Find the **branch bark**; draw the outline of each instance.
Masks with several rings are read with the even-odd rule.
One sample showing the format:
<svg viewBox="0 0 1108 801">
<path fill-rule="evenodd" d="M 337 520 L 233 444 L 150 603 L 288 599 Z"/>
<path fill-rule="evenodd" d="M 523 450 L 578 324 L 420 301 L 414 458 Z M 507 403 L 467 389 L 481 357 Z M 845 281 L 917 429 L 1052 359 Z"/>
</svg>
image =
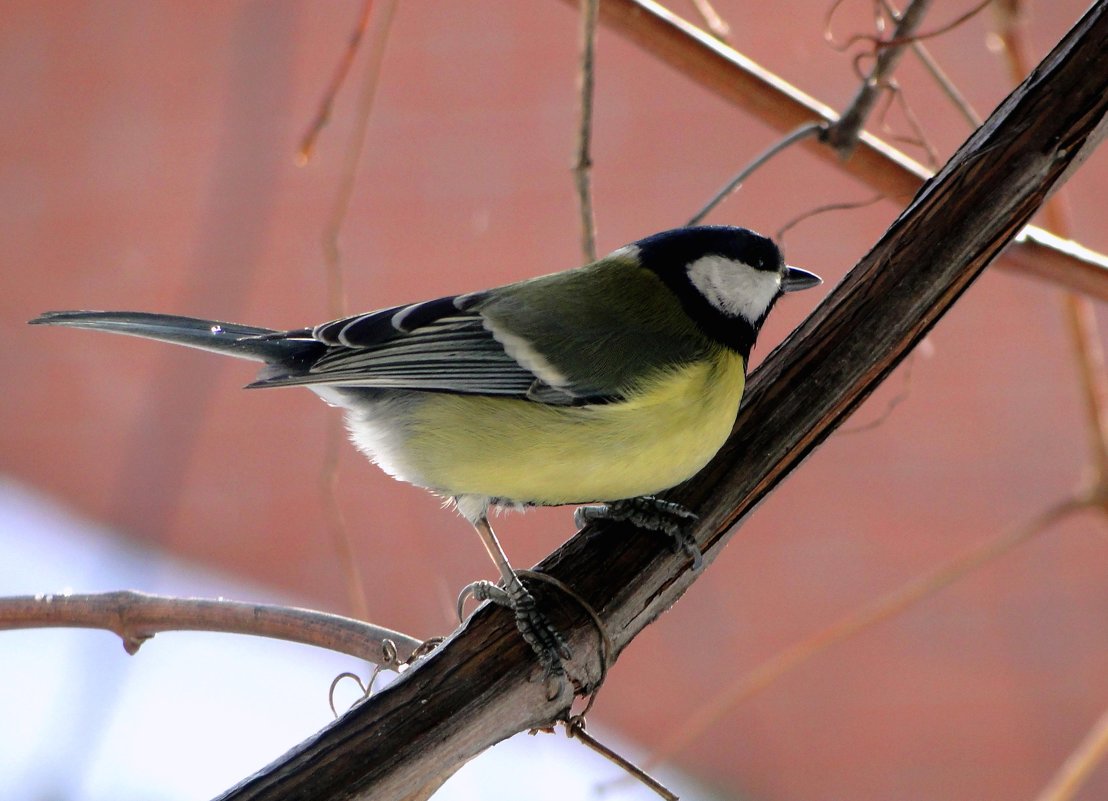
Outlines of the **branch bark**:
<svg viewBox="0 0 1108 801">
<path fill-rule="evenodd" d="M 172 631 L 206 631 L 261 636 L 325 648 L 387 666 L 405 662 L 420 645 L 419 641 L 401 633 L 342 616 L 299 608 L 216 599 L 183 598 L 155 595 L 132 591 L 117 591 L 95 594 L 59 594 L 0 598 L 0 630 L 57 627 L 92 628 L 112 631 L 120 637 L 127 652 L 132 655 L 157 633 Z M 388 659 L 395 645 L 394 659 Z"/>
<path fill-rule="evenodd" d="M 1057 47 L 920 192 L 884 236 L 805 323 L 752 376 L 733 437 L 707 469 L 671 495 L 701 513 L 698 542 L 710 562 L 734 533 L 734 526 L 862 402 L 1023 227 L 1050 192 L 1065 180 L 1105 133 L 1108 94 L 1108 0 L 1099 0 Z M 568 692 L 549 699 L 530 650 L 517 633 L 510 613 L 486 605 L 427 660 L 259 773 L 221 797 L 226 801 L 252 799 L 426 799 L 455 769 L 487 747 L 519 731 L 546 726 L 567 714 Z M 674 603 L 695 579 L 684 557 L 673 554 L 661 537 L 618 524 L 597 525 L 585 529 L 544 561 L 539 568 L 572 587 L 603 618 L 617 655 L 643 628 Z M 597 680 L 597 637 L 590 620 L 565 597 L 537 583 L 533 586 L 552 622 L 565 633 L 575 655 L 568 669 L 586 685 Z"/>
</svg>

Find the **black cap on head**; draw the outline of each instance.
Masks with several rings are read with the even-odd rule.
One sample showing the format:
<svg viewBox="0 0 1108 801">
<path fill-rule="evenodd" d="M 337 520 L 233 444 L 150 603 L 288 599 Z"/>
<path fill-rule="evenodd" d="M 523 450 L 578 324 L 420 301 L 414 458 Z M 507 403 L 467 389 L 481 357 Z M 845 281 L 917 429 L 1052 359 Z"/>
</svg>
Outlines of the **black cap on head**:
<svg viewBox="0 0 1108 801">
<path fill-rule="evenodd" d="M 676 296 L 689 316 L 706 335 L 748 358 L 764 318 L 780 293 L 780 278 L 786 269 L 781 251 L 771 239 L 744 228 L 725 226 L 704 226 L 668 230 L 634 242 L 641 264 L 656 273 Z M 712 255 L 733 264 L 734 270 L 724 268 L 722 282 L 716 283 L 716 275 L 704 278 L 711 286 L 696 286 L 689 268 Z M 743 289 L 744 285 L 758 290 L 761 296 L 756 298 Z M 736 303 L 728 307 L 727 300 L 752 300 L 749 304 Z M 712 271 L 710 258 L 706 266 Z M 743 272 L 749 280 L 744 283 Z"/>
<path fill-rule="evenodd" d="M 783 254 L 772 240 L 746 228 L 727 226 L 700 226 L 668 230 L 637 241 L 634 245 L 639 248 L 642 263 L 660 274 L 667 270 L 682 270 L 689 262 L 706 255 L 718 255 L 733 260 L 743 262 L 756 269 L 765 271 L 782 272 L 784 265 Z"/>
</svg>

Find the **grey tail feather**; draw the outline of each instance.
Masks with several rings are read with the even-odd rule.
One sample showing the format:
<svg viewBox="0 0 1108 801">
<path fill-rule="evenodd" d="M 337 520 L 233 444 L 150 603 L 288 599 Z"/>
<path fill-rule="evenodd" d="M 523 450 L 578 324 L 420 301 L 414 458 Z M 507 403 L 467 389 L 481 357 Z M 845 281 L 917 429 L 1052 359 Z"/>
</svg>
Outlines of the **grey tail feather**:
<svg viewBox="0 0 1108 801">
<path fill-rule="evenodd" d="M 263 362 L 286 362 L 319 345 L 308 341 L 268 336 L 280 333 L 271 329 L 171 315 L 140 312 L 85 311 L 51 311 L 31 320 L 30 324 L 56 325 L 104 331 L 152 339 Z"/>
</svg>

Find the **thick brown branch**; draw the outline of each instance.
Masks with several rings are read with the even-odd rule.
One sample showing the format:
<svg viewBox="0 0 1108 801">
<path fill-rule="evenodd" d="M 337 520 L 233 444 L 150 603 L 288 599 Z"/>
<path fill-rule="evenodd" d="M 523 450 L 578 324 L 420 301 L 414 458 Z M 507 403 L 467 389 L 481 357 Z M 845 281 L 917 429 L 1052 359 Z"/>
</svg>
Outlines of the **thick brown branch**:
<svg viewBox="0 0 1108 801">
<path fill-rule="evenodd" d="M 741 54 L 668 11 L 653 0 L 601 0 L 600 21 L 722 99 L 754 115 L 783 133 L 813 122 L 832 123 L 838 119 L 836 112 Z M 1026 232 L 1032 241 L 1021 239 L 996 263 L 1000 267 L 1039 278 L 1108 301 L 1108 269 L 1106 257 L 1076 245 L 1077 256 L 1068 248 L 1056 248 L 1052 237 L 1029 225 Z M 856 149 L 849 160 L 841 161 L 836 150 L 812 139 L 805 143 L 810 152 L 828 161 L 887 197 L 900 201 L 912 197 L 929 174 L 925 167 L 872 134 L 861 131 Z"/>
<path fill-rule="evenodd" d="M 1108 257 L 1085 247 L 1074 241 L 1057 236 L 1036 226 L 1027 226 L 1017 238 L 1016 244 L 1006 250 L 1003 256 L 1003 263 L 1022 273 L 1058 283 L 1069 289 L 1097 299 L 1108 301 Z"/>
<path fill-rule="evenodd" d="M 797 332 L 770 356 L 752 379 L 736 433 L 710 466 L 673 496 L 702 514 L 698 538 L 709 561 L 721 550 L 737 523 L 873 390 L 1026 223 L 1035 210 L 1101 136 L 1108 103 L 1108 0 L 1101 0 L 927 185 L 880 241 Z M 549 700 L 529 647 L 519 637 L 510 613 L 484 606 L 434 655 L 269 767 L 226 794 L 223 799 L 405 799 L 426 797 L 466 760 L 512 733 L 547 724 L 566 713 L 566 693 Z M 540 568 L 572 587 L 604 620 L 617 653 L 695 580 L 685 557 L 673 554 L 661 537 L 615 524 L 589 526 L 541 564 Z M 597 640 L 591 621 L 568 601 L 536 583 L 541 604 L 572 646 L 571 676 L 595 680 Z"/>
</svg>

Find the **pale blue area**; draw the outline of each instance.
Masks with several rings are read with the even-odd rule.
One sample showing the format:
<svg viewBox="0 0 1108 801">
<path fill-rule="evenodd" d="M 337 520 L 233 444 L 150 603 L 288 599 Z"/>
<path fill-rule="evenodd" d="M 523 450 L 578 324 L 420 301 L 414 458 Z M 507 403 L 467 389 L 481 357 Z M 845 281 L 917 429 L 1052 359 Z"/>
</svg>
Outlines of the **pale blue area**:
<svg viewBox="0 0 1108 801">
<path fill-rule="evenodd" d="M 128 656 L 114 633 L 51 628 L 31 631 L 0 631 L 0 801 L 194 801 L 215 796 L 315 732 L 332 718 L 326 698 L 332 677 L 345 670 L 366 674 L 365 663 L 323 650 L 252 637 L 198 633 L 163 633 L 144 645 L 137 656 Z M 297 603 L 237 579 L 182 564 L 156 552 L 132 547 L 102 528 L 73 517 L 43 497 L 0 478 L 0 595 L 106 591 L 119 589 L 276 603 Z M 614 767 L 559 733 L 555 736 L 519 735 L 472 760 L 435 795 L 436 800 L 493 799 L 538 801 L 600 798 L 623 801 L 658 798 L 638 785 L 620 780 Z M 693 798 L 687 782 L 668 777 L 685 798 Z M 338 697 L 350 703 L 354 691 L 348 685 Z M 633 749 L 607 738 L 609 743 L 634 757 Z"/>
</svg>

